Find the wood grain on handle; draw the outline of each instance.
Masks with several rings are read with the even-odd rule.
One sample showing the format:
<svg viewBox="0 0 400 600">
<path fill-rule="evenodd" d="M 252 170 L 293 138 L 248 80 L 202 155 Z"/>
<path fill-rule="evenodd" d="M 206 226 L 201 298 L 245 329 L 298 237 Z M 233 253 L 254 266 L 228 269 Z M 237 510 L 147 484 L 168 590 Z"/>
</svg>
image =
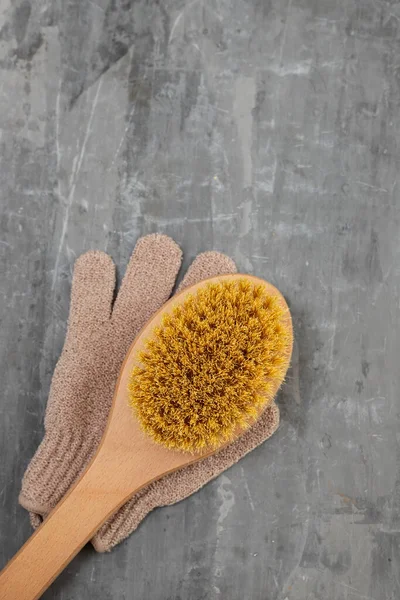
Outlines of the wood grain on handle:
<svg viewBox="0 0 400 600">
<path fill-rule="evenodd" d="M 52 512 L 45 521 L 8 564 L 0 575 L 0 600 L 36 600 L 43 593 L 62 570 L 91 538 L 104 521 L 124 502 L 127 490 L 122 487 L 117 464 L 112 464 L 112 457 L 103 454 L 94 462 L 85 475 Z M 147 476 L 141 472 L 136 477 L 136 484 L 138 488 L 145 484 Z"/>
<path fill-rule="evenodd" d="M 113 411 L 113 416 L 99 450 L 81 477 L 0 574 L 0 600 L 35 600 L 41 596 L 58 575 L 109 517 L 141 488 L 164 475 L 199 459 L 199 455 L 190 455 L 166 449 L 153 443 L 142 433 L 127 404 L 123 403 Z"/>
</svg>

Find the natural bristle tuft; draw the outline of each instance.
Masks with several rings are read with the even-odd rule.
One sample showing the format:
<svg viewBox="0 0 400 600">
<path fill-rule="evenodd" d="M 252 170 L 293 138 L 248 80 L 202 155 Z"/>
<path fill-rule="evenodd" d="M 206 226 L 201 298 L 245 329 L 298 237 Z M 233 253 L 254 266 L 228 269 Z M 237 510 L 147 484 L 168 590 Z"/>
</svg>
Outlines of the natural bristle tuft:
<svg viewBox="0 0 400 600">
<path fill-rule="evenodd" d="M 265 285 L 252 283 L 244 278 L 210 283 L 191 295 L 164 317 L 160 326 L 155 329 L 139 357 L 140 363 L 132 372 L 129 386 L 130 402 L 144 431 L 155 441 L 168 447 L 192 452 L 217 447 L 230 440 L 237 429 L 249 426 L 265 407 L 270 403 L 286 372 L 290 358 L 292 337 L 287 307 L 277 295 L 268 294 Z"/>
</svg>

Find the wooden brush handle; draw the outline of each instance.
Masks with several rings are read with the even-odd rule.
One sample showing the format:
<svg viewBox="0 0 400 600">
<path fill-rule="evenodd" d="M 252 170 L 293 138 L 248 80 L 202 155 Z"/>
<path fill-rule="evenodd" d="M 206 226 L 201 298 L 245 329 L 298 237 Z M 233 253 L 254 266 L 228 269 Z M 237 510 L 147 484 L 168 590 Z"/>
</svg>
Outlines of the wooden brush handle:
<svg viewBox="0 0 400 600">
<path fill-rule="evenodd" d="M 131 476 L 128 489 L 127 484 L 121 485 L 121 478 L 118 474 L 122 464 L 111 464 L 115 457 L 103 453 L 89 467 L 84 475 L 50 514 L 39 528 L 30 538 L 0 574 L 0 600 L 34 600 L 40 597 L 61 571 L 90 539 L 107 518 L 116 511 L 135 490 L 145 484 L 149 477 L 140 466 L 138 471 Z"/>
</svg>

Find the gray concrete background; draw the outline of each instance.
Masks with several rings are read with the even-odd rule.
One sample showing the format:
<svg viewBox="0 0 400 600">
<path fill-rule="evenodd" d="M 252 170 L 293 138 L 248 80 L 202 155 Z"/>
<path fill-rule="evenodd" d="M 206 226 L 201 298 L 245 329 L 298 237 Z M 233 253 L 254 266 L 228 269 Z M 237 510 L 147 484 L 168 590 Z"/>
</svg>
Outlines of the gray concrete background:
<svg viewBox="0 0 400 600">
<path fill-rule="evenodd" d="M 184 249 L 186 266 L 198 252 L 208 249 L 224 250 L 236 260 L 240 269 L 269 279 L 285 293 L 294 317 L 296 345 L 288 382 L 278 397 L 283 423 L 272 439 L 190 499 L 152 513 L 129 540 L 107 555 L 96 555 L 89 546 L 81 553 L 45 595 L 45 599 L 254 600 L 394 600 L 400 596 L 400 472 L 398 335 L 400 270 L 399 266 L 400 6 L 397 1 L 373 0 L 59 0 L 0 0 L 0 154 L 1 366 L 0 553 L 2 566 L 31 533 L 27 515 L 17 504 L 21 476 L 43 434 L 43 416 L 52 372 L 62 346 L 68 310 L 72 266 L 77 255 L 92 247 L 108 251 L 123 271 L 137 237 L 155 231 L 170 234 Z"/>
</svg>

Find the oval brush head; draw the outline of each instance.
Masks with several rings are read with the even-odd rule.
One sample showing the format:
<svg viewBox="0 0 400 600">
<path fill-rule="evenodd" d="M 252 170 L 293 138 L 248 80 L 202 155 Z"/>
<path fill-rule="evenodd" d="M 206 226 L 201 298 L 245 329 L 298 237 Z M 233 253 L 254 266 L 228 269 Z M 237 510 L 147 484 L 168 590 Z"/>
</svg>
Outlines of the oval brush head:
<svg viewBox="0 0 400 600">
<path fill-rule="evenodd" d="M 154 329 L 152 337 L 145 342 L 143 351 L 139 355 L 140 364 L 132 370 L 129 387 L 129 400 L 143 431 L 155 441 L 167 447 L 192 452 L 217 447 L 232 439 L 238 428 L 246 429 L 272 400 L 287 370 L 291 352 L 292 338 L 291 322 L 287 307 L 279 295 L 268 293 L 266 286 L 243 279 L 209 284 L 188 297 L 163 318 L 160 325 Z"/>
</svg>

